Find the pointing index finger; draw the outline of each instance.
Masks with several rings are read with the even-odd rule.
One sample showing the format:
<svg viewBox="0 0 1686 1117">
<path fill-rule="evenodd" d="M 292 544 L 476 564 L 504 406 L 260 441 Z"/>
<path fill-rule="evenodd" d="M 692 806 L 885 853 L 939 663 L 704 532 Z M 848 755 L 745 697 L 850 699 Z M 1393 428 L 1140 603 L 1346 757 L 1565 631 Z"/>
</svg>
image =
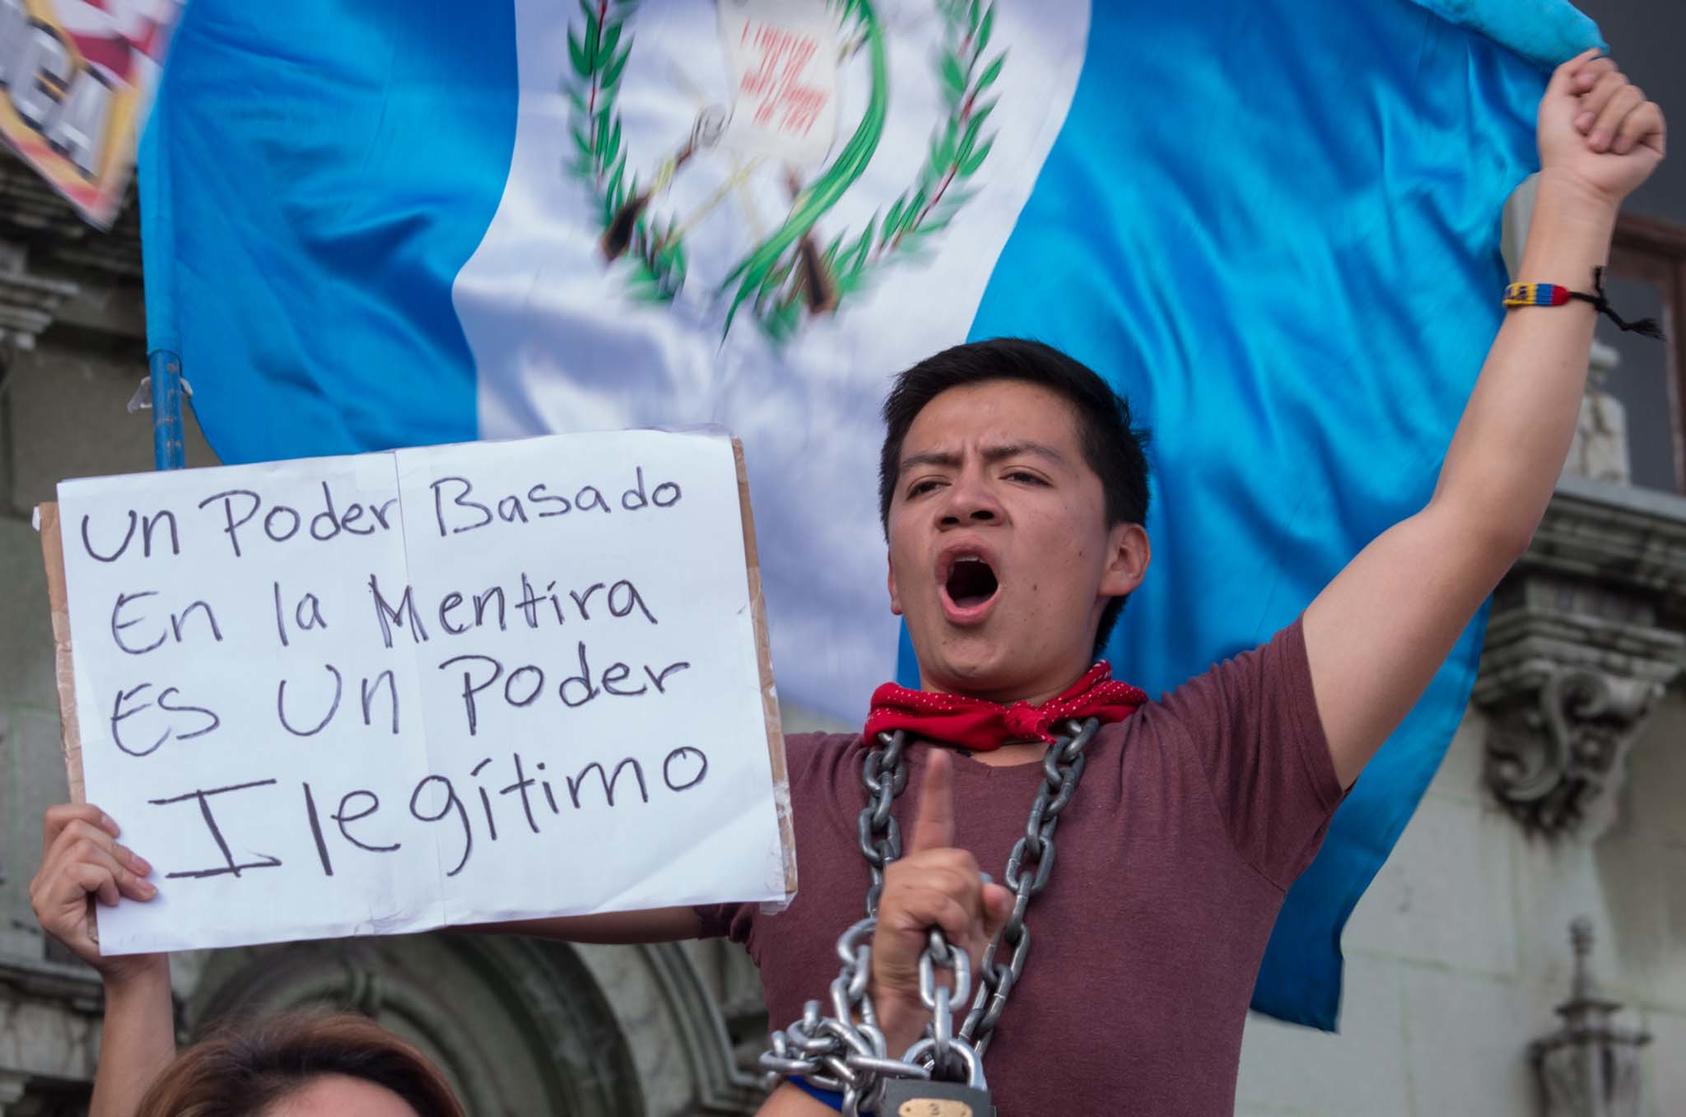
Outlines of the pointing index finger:
<svg viewBox="0 0 1686 1117">
<path fill-rule="evenodd" d="M 920 801 L 912 832 L 910 852 L 953 847 L 954 842 L 953 777 L 952 757 L 941 747 L 930 747 L 924 776 L 922 781 Z"/>
</svg>

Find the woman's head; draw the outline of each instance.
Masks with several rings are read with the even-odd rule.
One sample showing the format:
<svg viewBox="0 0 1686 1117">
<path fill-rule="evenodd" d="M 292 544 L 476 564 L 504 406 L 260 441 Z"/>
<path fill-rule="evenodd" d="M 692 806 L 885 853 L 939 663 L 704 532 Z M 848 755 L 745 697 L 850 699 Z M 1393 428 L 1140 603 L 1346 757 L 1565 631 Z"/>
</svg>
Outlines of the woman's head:
<svg viewBox="0 0 1686 1117">
<path fill-rule="evenodd" d="M 462 1109 L 442 1074 L 416 1049 L 364 1017 L 352 1015 L 296 1014 L 222 1031 L 183 1052 L 148 1090 L 137 1111 L 137 1117 L 318 1117 L 353 1112 L 373 1117 L 464 1117 Z"/>
</svg>

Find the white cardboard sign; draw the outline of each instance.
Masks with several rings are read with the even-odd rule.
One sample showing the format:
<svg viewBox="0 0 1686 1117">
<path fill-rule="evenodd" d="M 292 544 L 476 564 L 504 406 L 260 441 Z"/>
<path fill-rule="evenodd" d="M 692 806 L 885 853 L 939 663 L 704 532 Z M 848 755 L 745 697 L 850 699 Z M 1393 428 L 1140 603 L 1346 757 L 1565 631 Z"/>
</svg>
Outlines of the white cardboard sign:
<svg viewBox="0 0 1686 1117">
<path fill-rule="evenodd" d="M 734 444 L 722 436 L 636 431 L 418 449 L 350 457 L 70 481 L 58 488 L 75 699 L 86 795 L 120 823 L 125 841 L 152 862 L 158 898 L 98 911 L 102 950 L 110 954 L 420 930 L 444 925 L 730 901 L 782 902 L 795 885 L 781 816 L 782 746 L 757 630 L 759 602 Z"/>
</svg>

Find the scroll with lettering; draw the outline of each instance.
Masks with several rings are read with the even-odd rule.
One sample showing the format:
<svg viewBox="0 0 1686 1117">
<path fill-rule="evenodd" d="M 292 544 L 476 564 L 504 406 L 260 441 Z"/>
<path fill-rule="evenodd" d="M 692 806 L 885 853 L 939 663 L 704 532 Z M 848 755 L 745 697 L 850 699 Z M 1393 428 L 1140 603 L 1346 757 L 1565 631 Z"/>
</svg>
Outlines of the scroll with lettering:
<svg viewBox="0 0 1686 1117">
<path fill-rule="evenodd" d="M 65 482 L 42 518 L 60 657 L 67 754 L 73 776 L 155 866 L 158 899 L 99 911 L 102 950 L 121 953 L 418 930 L 454 924 L 728 901 L 784 902 L 795 889 L 795 862 L 785 804 L 782 741 L 773 694 L 741 449 L 724 436 L 629 431 Z"/>
</svg>

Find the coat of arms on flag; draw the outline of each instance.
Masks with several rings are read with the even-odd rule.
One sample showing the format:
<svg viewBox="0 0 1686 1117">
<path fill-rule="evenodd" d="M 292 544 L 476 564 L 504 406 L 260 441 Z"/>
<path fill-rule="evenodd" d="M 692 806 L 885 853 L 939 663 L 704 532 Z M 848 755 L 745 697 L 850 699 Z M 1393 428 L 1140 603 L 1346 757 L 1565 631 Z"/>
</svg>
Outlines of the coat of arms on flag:
<svg viewBox="0 0 1686 1117">
<path fill-rule="evenodd" d="M 1007 52 L 993 44 L 994 0 L 936 0 L 940 35 L 930 59 L 944 96 L 917 171 L 899 195 L 881 200 L 865 223 L 845 227 L 832 210 L 854 188 L 880 147 L 892 98 L 886 20 L 870 0 L 718 0 L 719 56 L 705 50 L 673 63 L 669 88 L 693 115 L 661 125 L 678 124 L 658 159 L 633 160 L 630 137 L 643 122 L 622 107 L 638 95 L 624 84 L 635 51 L 637 14 L 631 0 L 580 0 L 580 13 L 568 30 L 568 130 L 577 149 L 568 171 L 582 182 L 601 218 L 601 256 L 623 276 L 631 296 L 654 303 L 684 299 L 724 307 L 725 328 L 746 309 L 773 340 L 785 339 L 811 317 L 833 312 L 880 269 L 918 258 L 930 239 L 940 234 L 976 191 L 970 183 L 990 155 L 995 135 L 988 125 Z M 700 259 L 690 248 L 701 241 L 710 251 Z"/>
</svg>

